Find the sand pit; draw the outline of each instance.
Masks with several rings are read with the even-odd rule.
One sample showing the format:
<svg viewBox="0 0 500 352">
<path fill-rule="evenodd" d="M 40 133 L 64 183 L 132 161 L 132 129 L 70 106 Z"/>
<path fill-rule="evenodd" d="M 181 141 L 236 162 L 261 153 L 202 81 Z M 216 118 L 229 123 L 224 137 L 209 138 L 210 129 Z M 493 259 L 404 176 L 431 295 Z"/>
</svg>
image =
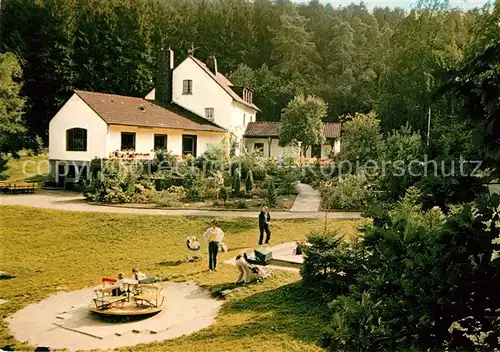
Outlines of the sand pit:
<svg viewBox="0 0 500 352">
<path fill-rule="evenodd" d="M 209 292 L 201 289 L 193 283 L 161 283 L 163 288 L 162 293 L 165 297 L 163 309 L 160 313 L 146 319 L 137 321 L 115 323 L 103 320 L 91 314 L 88 310 L 88 305 L 92 297 L 93 290 L 99 286 L 75 291 L 58 293 L 38 303 L 30 305 L 16 313 L 8 319 L 10 329 L 15 338 L 20 341 L 25 341 L 31 345 L 49 347 L 53 349 L 83 350 L 96 349 L 109 349 L 175 338 L 184 335 L 188 335 L 205 328 L 213 323 L 222 303 L 212 298 Z"/>
</svg>

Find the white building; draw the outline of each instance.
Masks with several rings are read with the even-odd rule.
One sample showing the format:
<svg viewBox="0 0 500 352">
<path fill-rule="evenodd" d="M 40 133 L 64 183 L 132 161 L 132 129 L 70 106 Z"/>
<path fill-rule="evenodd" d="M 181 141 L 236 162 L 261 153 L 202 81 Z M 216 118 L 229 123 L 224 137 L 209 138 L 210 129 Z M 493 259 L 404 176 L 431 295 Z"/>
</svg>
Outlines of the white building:
<svg viewBox="0 0 500 352">
<path fill-rule="evenodd" d="M 299 157 L 327 159 L 340 152 L 340 135 L 341 125 L 337 123 L 324 123 L 324 135 L 327 141 L 322 145 L 318 145 L 308 148 L 305 155 L 301 155 L 299 146 L 279 147 L 279 140 L 280 122 L 253 122 L 249 123 L 244 134 L 245 142 L 245 147 L 247 151 L 252 152 L 257 150 L 261 152 L 263 156 L 277 158 L 281 156 Z"/>
<path fill-rule="evenodd" d="M 236 87 L 223 75 L 218 71 L 216 57 L 209 57 L 206 65 L 190 54 L 180 65 L 174 68 L 173 51 L 167 50 L 161 52 L 155 88 L 144 99 L 110 94 L 76 91 L 73 95 L 52 119 L 49 125 L 49 161 L 51 165 L 52 174 L 67 174 L 66 181 L 73 181 L 83 168 L 96 158 L 130 157 L 137 158 L 149 158 L 155 149 L 165 149 L 176 155 L 191 155 L 196 156 L 204 152 L 209 144 L 219 143 L 228 135 L 236 144 L 238 153 L 243 147 L 242 140 L 247 124 L 254 121 L 258 109 L 252 102 L 252 91 L 245 87 Z"/>
</svg>

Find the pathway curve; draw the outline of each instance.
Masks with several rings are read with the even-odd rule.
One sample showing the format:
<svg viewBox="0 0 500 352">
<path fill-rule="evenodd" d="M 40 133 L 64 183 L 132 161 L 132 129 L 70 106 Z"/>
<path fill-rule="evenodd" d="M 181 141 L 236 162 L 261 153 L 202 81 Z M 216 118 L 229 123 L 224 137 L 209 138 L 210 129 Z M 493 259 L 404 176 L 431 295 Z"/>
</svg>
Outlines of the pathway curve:
<svg viewBox="0 0 500 352">
<path fill-rule="evenodd" d="M 16 205 L 67 211 L 133 214 L 159 215 L 178 216 L 196 216 L 219 217 L 256 217 L 259 213 L 250 211 L 199 210 L 147 209 L 120 207 L 101 205 L 95 205 L 87 203 L 81 194 L 68 192 L 56 192 L 42 191 L 36 194 L 18 195 L 4 195 L 0 196 L 0 205 Z M 326 213 L 317 211 L 318 207 L 308 211 L 272 212 L 273 219 L 324 219 Z M 326 215 L 330 219 L 360 219 L 360 213 L 352 212 L 331 212 Z"/>
<path fill-rule="evenodd" d="M 290 211 L 293 212 L 318 212 L 320 207 L 321 199 L 319 192 L 311 187 L 311 186 L 307 184 L 299 183 L 296 188 L 298 195 Z"/>
</svg>

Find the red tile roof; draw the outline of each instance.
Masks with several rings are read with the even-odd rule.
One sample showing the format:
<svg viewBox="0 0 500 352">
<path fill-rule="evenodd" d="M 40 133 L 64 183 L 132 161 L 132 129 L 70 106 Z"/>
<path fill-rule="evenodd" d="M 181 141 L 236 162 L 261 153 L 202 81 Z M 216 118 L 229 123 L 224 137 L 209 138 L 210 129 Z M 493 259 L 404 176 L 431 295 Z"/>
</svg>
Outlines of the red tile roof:
<svg viewBox="0 0 500 352">
<path fill-rule="evenodd" d="M 282 125 L 278 122 L 250 122 L 247 126 L 244 136 L 247 137 L 279 137 L 280 125 Z M 341 125 L 338 123 L 324 123 L 324 136 L 327 138 L 339 138 L 340 136 Z"/>
<path fill-rule="evenodd" d="M 76 94 L 108 124 L 177 129 L 200 131 L 227 132 L 223 128 L 177 105 L 173 104 L 162 106 L 158 103 L 140 98 L 101 93 L 97 93 L 77 90 Z"/>
<path fill-rule="evenodd" d="M 261 110 L 258 107 L 252 103 L 248 103 L 235 92 L 231 88 L 233 85 L 230 80 L 223 75 L 219 72 L 215 75 L 207 66 L 207 65 L 191 55 L 189 57 L 197 64 L 213 79 L 236 101 L 244 105 L 259 111 Z"/>
</svg>

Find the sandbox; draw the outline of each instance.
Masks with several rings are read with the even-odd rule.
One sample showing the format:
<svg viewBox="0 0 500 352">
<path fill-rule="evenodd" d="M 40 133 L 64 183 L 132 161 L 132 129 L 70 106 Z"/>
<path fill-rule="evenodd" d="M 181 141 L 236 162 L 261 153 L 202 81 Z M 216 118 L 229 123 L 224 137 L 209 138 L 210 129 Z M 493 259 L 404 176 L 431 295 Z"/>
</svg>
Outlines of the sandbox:
<svg viewBox="0 0 500 352">
<path fill-rule="evenodd" d="M 84 350 L 95 349 L 109 349 L 170 339 L 191 334 L 197 331 L 208 327 L 213 323 L 222 303 L 212 298 L 209 292 L 200 288 L 195 283 L 161 283 L 162 293 L 165 297 L 163 310 L 152 316 L 141 320 L 123 321 L 109 321 L 96 316 L 89 311 L 88 304 L 96 287 L 88 288 L 76 291 L 58 293 L 38 303 L 30 305 L 17 312 L 8 319 L 9 326 L 13 335 L 17 340 L 26 342 L 33 346 L 48 347 L 52 349 Z"/>
</svg>

